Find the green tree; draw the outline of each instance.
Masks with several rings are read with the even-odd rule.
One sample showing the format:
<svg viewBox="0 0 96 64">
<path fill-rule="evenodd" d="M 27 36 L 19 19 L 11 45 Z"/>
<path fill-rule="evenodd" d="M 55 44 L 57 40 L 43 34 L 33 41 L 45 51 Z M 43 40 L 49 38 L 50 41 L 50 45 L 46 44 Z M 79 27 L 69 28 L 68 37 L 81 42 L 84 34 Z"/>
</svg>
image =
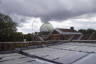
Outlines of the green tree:
<svg viewBox="0 0 96 64">
<path fill-rule="evenodd" d="M 91 34 L 96 31 L 93 29 L 81 29 L 78 31 L 84 34 Z"/>
<path fill-rule="evenodd" d="M 96 30 L 92 29 L 81 29 L 78 31 L 84 34 L 84 37 L 82 37 L 88 39 L 88 37 L 92 36 L 91 38 L 92 40 L 96 40 Z M 95 36 L 93 36 L 93 35 L 94 35 Z"/>
<path fill-rule="evenodd" d="M 32 41 L 32 34 L 28 33 L 30 34 L 25 34 L 24 36 L 24 40 L 25 39 L 28 41 Z"/>
<path fill-rule="evenodd" d="M 86 34 L 87 31 L 85 29 L 81 29 L 78 31 L 84 34 Z"/>
<path fill-rule="evenodd" d="M 16 32 L 16 23 L 12 21 L 12 20 L 8 15 L 0 14 L 0 41 L 11 41 L 10 35 L 11 37 L 13 33 Z"/>
<path fill-rule="evenodd" d="M 96 31 L 93 29 L 88 29 L 86 30 L 87 34 L 91 34 Z"/>
</svg>

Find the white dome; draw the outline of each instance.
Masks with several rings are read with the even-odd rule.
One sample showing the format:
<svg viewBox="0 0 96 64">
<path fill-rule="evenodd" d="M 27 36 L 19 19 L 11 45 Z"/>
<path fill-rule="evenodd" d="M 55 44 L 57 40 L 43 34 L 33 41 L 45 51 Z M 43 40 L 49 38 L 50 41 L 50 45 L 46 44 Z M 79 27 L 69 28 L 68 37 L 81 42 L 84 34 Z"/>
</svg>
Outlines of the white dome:
<svg viewBox="0 0 96 64">
<path fill-rule="evenodd" d="M 40 31 L 43 32 L 53 32 L 53 30 L 54 30 L 52 25 L 49 23 L 45 23 L 40 27 Z"/>
</svg>

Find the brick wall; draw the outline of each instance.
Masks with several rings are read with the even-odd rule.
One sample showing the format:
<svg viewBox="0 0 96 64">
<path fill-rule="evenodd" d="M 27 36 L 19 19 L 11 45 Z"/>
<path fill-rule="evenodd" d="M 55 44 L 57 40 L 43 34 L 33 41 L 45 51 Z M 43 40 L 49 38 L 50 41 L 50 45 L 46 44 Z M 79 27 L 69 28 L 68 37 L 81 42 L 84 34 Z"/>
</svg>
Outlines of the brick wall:
<svg viewBox="0 0 96 64">
<path fill-rule="evenodd" d="M 0 51 L 13 50 L 16 48 L 26 47 L 30 46 L 39 45 L 45 44 L 45 45 L 49 44 L 47 42 L 43 42 L 39 41 L 37 42 L 33 41 L 35 42 L 0 42 Z"/>
</svg>

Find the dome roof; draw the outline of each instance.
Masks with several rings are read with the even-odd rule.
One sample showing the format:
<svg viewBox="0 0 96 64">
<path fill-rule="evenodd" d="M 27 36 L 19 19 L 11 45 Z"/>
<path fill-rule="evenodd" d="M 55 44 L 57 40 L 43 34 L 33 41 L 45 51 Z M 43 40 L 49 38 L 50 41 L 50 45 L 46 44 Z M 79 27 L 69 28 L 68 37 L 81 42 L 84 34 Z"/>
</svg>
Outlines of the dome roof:
<svg viewBox="0 0 96 64">
<path fill-rule="evenodd" d="M 52 24 L 48 23 L 44 23 L 40 28 L 40 31 L 43 32 L 53 32 L 54 29 L 53 28 Z"/>
</svg>

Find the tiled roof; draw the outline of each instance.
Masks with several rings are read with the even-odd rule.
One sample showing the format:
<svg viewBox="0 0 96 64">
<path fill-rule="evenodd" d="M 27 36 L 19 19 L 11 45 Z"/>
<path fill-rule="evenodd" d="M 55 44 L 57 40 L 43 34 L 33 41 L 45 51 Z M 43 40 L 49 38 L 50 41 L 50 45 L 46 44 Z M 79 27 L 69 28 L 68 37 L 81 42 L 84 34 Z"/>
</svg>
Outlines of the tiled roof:
<svg viewBox="0 0 96 64">
<path fill-rule="evenodd" d="M 63 29 L 59 28 L 59 30 L 61 30 L 63 32 L 78 32 L 75 30 L 67 29 Z"/>
<path fill-rule="evenodd" d="M 82 33 L 75 31 L 77 30 L 65 29 L 57 29 L 55 30 L 61 34 L 71 35 L 74 34 L 74 35 L 77 34 L 82 34 Z"/>
</svg>

